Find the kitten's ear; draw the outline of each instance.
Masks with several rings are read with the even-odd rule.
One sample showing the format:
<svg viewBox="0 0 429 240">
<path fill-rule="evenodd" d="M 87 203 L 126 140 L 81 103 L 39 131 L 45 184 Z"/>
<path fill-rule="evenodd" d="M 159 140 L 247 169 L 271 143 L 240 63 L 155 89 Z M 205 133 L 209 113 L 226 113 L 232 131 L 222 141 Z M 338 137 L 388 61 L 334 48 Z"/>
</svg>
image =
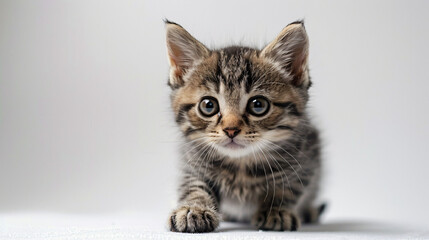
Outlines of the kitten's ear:
<svg viewBox="0 0 429 240">
<path fill-rule="evenodd" d="M 310 83 L 307 70 L 308 53 L 309 43 L 307 34 L 303 22 L 294 22 L 285 27 L 277 37 L 262 50 L 261 56 L 268 57 L 277 63 L 285 70 L 292 75 L 293 78 L 292 83 L 297 86 L 302 87 L 308 87 Z"/>
<path fill-rule="evenodd" d="M 168 58 L 170 65 L 170 74 L 169 85 L 173 88 L 181 87 L 184 83 L 183 77 L 186 72 L 196 63 L 209 55 L 209 51 L 206 47 L 187 32 L 184 28 L 177 24 L 167 20 L 165 21 L 166 33 L 166 40 L 167 46 Z"/>
</svg>

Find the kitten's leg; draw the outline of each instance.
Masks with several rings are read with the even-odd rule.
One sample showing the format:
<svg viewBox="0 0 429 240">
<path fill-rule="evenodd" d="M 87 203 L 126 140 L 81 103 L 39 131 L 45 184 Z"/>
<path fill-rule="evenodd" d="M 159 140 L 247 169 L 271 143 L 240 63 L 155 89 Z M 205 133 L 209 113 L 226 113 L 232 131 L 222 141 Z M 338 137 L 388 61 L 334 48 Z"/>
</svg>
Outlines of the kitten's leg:
<svg viewBox="0 0 429 240">
<path fill-rule="evenodd" d="M 308 206 L 302 210 L 304 211 L 301 212 L 301 216 L 303 223 L 314 223 L 318 222 L 320 217 L 324 211 L 326 207 L 326 204 L 324 203 L 318 206 L 319 207 Z"/>
<path fill-rule="evenodd" d="M 309 185 L 305 189 L 297 206 L 296 209 L 300 216 L 303 223 L 314 223 L 318 222 L 321 215 L 324 212 L 326 205 L 325 203 L 319 205 L 315 204 L 317 196 L 319 187 L 320 179 L 320 170 L 317 170 L 311 180 Z"/>
<path fill-rule="evenodd" d="M 181 192 L 179 207 L 174 210 L 170 216 L 168 223 L 171 231 L 180 232 L 198 233 L 214 231 L 218 226 L 220 217 L 217 211 L 218 202 L 214 191 L 204 182 L 188 176 L 186 181 L 182 186 L 180 190 Z"/>
<path fill-rule="evenodd" d="M 286 194 L 278 194 L 275 196 L 267 197 L 262 203 L 259 209 L 252 219 L 252 224 L 258 228 L 262 230 L 285 231 L 295 231 L 299 228 L 301 223 L 300 219 L 293 209 L 297 196 L 288 191 Z"/>
</svg>

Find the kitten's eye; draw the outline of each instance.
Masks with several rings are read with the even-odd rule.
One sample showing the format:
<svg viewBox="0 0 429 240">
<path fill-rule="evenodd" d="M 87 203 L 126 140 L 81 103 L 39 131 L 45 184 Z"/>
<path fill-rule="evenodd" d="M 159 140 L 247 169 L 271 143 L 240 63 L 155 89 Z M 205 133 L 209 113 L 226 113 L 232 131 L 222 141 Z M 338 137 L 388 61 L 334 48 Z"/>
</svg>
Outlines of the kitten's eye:
<svg viewBox="0 0 429 240">
<path fill-rule="evenodd" d="M 257 96 L 250 99 L 249 99 L 247 107 L 247 111 L 251 114 L 257 116 L 262 116 L 266 114 L 268 112 L 270 105 L 268 101 L 265 97 L 259 96 Z"/>
<path fill-rule="evenodd" d="M 199 105 L 199 109 L 201 113 L 202 114 L 207 117 L 208 117 L 215 115 L 218 111 L 219 113 L 219 107 L 218 103 L 216 99 L 211 97 L 206 97 L 202 99 Z"/>
</svg>

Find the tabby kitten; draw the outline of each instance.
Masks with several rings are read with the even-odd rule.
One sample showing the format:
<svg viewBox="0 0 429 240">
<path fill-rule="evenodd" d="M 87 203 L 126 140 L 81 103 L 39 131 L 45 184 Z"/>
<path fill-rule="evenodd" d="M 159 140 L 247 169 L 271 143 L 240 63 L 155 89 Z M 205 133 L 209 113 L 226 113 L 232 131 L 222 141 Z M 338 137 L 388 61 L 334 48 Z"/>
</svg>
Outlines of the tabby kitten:
<svg viewBox="0 0 429 240">
<path fill-rule="evenodd" d="M 250 222 L 261 230 L 293 231 L 298 229 L 301 222 L 312 222 L 317 220 L 324 206 L 314 207 L 320 173 L 320 160 L 318 132 L 310 123 L 305 111 L 308 98 L 308 89 L 311 85 L 308 69 L 308 38 L 302 22 L 294 22 L 285 27 L 274 41 L 261 50 L 239 46 L 234 46 L 216 50 L 209 49 L 193 37 L 182 26 L 166 20 L 166 39 L 170 68 L 169 85 L 172 90 L 171 99 L 176 121 L 183 133 L 185 143 L 182 149 L 184 157 L 180 189 L 179 206 L 172 213 L 168 221 L 170 230 L 178 232 L 210 232 L 217 228 L 221 219 Z"/>
</svg>

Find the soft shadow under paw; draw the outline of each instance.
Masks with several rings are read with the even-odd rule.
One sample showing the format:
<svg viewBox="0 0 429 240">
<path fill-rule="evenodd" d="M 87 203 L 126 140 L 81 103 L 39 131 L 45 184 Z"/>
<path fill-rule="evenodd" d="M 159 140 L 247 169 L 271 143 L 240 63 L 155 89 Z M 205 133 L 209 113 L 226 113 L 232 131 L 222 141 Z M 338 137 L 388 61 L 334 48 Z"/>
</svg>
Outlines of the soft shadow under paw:
<svg viewBox="0 0 429 240">
<path fill-rule="evenodd" d="M 367 233 L 372 232 L 372 233 L 383 232 L 383 233 L 388 232 L 400 232 L 404 230 L 399 227 L 381 223 L 365 221 L 336 221 L 338 222 L 333 222 L 314 224 L 305 225 L 301 228 L 301 232 L 363 232 Z"/>
</svg>

